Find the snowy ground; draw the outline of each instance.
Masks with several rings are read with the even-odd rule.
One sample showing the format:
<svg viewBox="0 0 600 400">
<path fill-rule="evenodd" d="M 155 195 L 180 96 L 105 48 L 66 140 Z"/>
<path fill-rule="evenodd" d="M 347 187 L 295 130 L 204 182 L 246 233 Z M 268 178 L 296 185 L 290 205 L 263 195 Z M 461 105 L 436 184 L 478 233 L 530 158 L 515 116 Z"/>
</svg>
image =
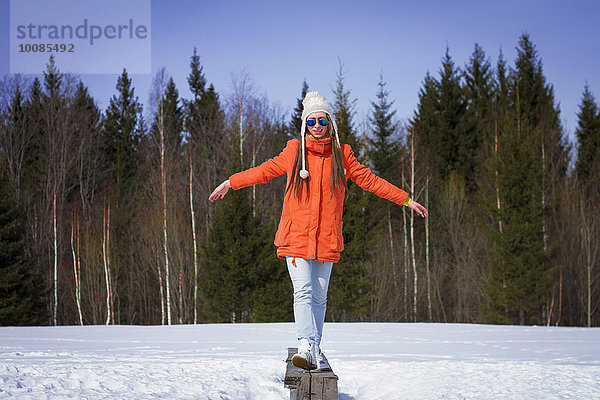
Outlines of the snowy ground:
<svg viewBox="0 0 600 400">
<path fill-rule="evenodd" d="M 295 344 L 293 324 L 289 323 L 272 324 L 204 325 L 190 326 L 115 326 L 0 328 L 0 398 L 37 399 L 81 398 L 86 399 L 288 399 L 290 391 L 283 387 L 286 348 Z M 339 399 L 600 399 L 600 329 L 527 327 L 448 324 L 427 324 L 339 323 L 326 325 L 322 346 L 339 378 Z"/>
</svg>

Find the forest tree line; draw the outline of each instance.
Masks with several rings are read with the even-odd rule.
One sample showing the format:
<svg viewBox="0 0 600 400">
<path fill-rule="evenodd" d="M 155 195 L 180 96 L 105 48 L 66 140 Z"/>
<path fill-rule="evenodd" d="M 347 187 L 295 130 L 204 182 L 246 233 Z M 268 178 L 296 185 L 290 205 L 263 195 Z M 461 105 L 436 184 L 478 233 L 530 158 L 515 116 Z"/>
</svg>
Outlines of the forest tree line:
<svg viewBox="0 0 600 400">
<path fill-rule="evenodd" d="M 257 165 L 278 154 L 300 131 L 302 105 L 309 83 L 303 82 L 292 115 L 287 115 L 256 90 L 249 75 L 241 73 L 232 78 L 232 92 L 224 98 L 207 79 L 195 48 L 187 80 L 192 98 L 181 98 L 172 78 L 162 68 L 154 78 L 148 109 L 144 110 L 126 71 L 117 79 L 115 94 L 102 112 L 80 79 L 62 72 L 51 57 L 42 78 L 4 77 L 0 96 L 0 325 L 125 324 L 182 324 L 212 322 L 293 321 L 292 288 L 284 262 L 276 257 L 273 242 L 286 188 L 284 178 L 234 192 L 212 205 L 208 194 L 230 174 Z M 566 135 L 552 87 L 544 75 L 541 58 L 528 35 L 519 37 L 516 60 L 509 66 L 501 51 L 494 66 L 478 44 L 461 68 L 446 51 L 437 74 L 425 74 L 416 111 L 410 121 L 399 121 L 383 75 L 375 86 L 367 121 L 357 123 L 355 104 L 340 62 L 331 102 L 342 142 L 350 144 L 360 161 L 428 208 L 431 217 L 418 220 L 411 211 L 365 192 L 351 182 L 344 208 L 344 251 L 332 274 L 326 319 L 330 321 L 416 321 L 599 326 L 600 317 L 600 112 L 588 84 L 583 88 L 574 143 Z"/>
</svg>

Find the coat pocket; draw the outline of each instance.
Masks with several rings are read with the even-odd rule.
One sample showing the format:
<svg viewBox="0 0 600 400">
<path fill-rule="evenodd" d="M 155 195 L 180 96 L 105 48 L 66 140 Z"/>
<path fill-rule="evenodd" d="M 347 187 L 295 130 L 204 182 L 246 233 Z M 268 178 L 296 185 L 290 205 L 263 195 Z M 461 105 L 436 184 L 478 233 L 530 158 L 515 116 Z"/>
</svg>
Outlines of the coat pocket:
<svg viewBox="0 0 600 400">
<path fill-rule="evenodd" d="M 343 220 L 334 220 L 334 228 L 332 233 L 331 242 L 331 251 L 341 252 L 344 248 L 344 243 L 342 231 L 343 229 Z"/>
<path fill-rule="evenodd" d="M 282 219 L 279 224 L 279 226 L 275 236 L 275 240 L 274 242 L 275 246 L 280 247 L 285 247 L 291 245 L 290 234 L 292 222 L 291 219 Z"/>
</svg>

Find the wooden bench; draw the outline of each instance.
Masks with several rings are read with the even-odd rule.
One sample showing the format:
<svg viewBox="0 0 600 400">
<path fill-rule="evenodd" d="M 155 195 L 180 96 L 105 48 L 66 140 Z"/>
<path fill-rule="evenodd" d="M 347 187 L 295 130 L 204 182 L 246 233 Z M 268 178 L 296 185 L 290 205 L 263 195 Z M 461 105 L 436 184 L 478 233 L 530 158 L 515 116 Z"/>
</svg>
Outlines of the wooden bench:
<svg viewBox="0 0 600 400">
<path fill-rule="evenodd" d="M 338 391 L 337 386 L 338 376 L 334 374 L 332 370 L 328 371 L 310 371 L 295 367 L 291 361 L 293 355 L 297 353 L 297 348 L 288 348 L 288 353 L 286 361 L 287 365 L 283 386 L 290 389 L 290 400 L 331 400 L 338 399 Z"/>
</svg>

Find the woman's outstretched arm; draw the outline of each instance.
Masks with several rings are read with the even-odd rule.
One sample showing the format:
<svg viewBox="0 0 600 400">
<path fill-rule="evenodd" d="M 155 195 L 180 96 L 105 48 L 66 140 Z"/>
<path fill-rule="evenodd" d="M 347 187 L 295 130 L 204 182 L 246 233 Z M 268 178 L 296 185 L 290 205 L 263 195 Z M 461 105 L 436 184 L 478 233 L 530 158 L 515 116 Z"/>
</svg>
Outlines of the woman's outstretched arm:
<svg viewBox="0 0 600 400">
<path fill-rule="evenodd" d="M 223 198 L 230 188 L 236 190 L 261 183 L 265 183 L 278 176 L 284 175 L 294 161 L 299 144 L 297 139 L 289 140 L 283 151 L 278 155 L 266 161 L 259 165 L 231 175 L 227 180 L 223 182 L 213 191 L 209 197 L 211 202 L 219 198 Z"/>
<path fill-rule="evenodd" d="M 223 182 L 216 188 L 214 190 L 209 197 L 209 200 L 212 202 L 219 198 L 223 198 L 228 191 L 231 187 L 231 185 L 229 179 Z"/>
<path fill-rule="evenodd" d="M 373 173 L 370 169 L 366 167 L 358 161 L 349 145 L 344 145 L 345 164 L 347 176 L 364 189 L 372 192 L 381 197 L 394 202 L 400 205 L 404 205 L 412 209 L 423 218 L 429 216 L 426 208 L 414 200 L 410 200 L 407 205 L 408 193 L 399 188 Z"/>
</svg>

